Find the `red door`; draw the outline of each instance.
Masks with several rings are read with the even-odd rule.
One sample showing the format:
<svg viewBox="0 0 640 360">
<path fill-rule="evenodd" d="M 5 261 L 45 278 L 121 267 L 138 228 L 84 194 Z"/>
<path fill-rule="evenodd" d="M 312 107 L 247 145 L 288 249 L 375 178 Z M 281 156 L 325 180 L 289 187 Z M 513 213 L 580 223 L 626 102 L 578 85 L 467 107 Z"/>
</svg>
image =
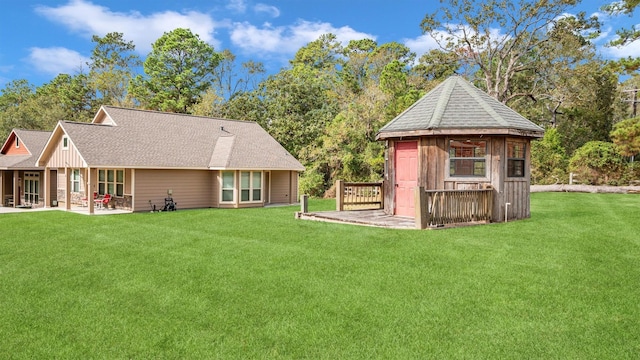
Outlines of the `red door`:
<svg viewBox="0 0 640 360">
<path fill-rule="evenodd" d="M 414 188 L 417 187 L 418 153 L 417 141 L 411 141 L 409 142 L 396 142 L 395 147 L 395 215 L 403 216 L 415 217 L 414 200 Z"/>
</svg>

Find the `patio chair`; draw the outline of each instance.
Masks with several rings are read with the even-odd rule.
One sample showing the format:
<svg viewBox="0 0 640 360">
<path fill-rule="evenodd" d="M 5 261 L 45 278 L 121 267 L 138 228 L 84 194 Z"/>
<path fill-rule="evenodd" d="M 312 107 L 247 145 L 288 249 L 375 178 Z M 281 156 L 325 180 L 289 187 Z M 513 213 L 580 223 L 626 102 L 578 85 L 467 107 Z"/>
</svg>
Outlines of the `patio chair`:
<svg viewBox="0 0 640 360">
<path fill-rule="evenodd" d="M 105 194 L 103 198 L 94 199 L 94 202 L 97 208 L 102 208 L 108 207 L 108 205 L 111 199 L 111 194 Z"/>
<path fill-rule="evenodd" d="M 82 199 L 82 206 L 84 207 L 88 206 L 88 199 L 89 198 L 85 197 L 83 198 Z M 93 197 L 94 203 L 98 197 L 98 193 L 96 192 L 93 193 Z"/>
</svg>

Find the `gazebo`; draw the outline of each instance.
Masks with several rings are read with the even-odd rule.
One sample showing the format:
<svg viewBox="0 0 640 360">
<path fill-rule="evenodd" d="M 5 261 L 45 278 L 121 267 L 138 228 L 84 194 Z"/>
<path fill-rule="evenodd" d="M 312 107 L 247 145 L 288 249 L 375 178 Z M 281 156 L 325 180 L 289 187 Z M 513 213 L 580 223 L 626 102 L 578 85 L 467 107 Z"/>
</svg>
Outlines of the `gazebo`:
<svg viewBox="0 0 640 360">
<path fill-rule="evenodd" d="M 544 130 L 476 87 L 461 77 L 453 75 L 428 93 L 378 131 L 377 139 L 385 142 L 385 170 L 383 188 L 385 214 L 414 217 L 419 228 L 480 221 L 497 222 L 530 217 L 530 141 L 543 136 Z"/>
</svg>

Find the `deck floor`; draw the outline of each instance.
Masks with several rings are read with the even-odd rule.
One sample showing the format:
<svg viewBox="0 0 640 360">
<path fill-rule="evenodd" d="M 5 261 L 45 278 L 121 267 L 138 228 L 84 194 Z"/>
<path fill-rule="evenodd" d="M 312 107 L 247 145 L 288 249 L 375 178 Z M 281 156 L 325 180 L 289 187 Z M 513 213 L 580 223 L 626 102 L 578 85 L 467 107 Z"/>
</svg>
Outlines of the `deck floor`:
<svg viewBox="0 0 640 360">
<path fill-rule="evenodd" d="M 408 217 L 394 216 L 385 214 L 383 210 L 353 210 L 349 211 L 329 211 L 305 213 L 299 213 L 299 219 L 310 220 L 354 224 L 358 225 L 400 229 L 415 229 L 415 222 L 414 218 Z"/>
</svg>

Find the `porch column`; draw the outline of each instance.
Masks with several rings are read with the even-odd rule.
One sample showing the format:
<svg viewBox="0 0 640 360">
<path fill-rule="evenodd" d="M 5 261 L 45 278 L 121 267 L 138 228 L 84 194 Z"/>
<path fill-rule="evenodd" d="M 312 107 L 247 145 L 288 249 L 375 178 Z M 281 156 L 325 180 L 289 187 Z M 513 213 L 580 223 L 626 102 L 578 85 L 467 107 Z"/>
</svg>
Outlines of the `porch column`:
<svg viewBox="0 0 640 360">
<path fill-rule="evenodd" d="M 2 201 L 2 203 L 0 205 L 4 206 L 5 205 L 4 200 L 5 202 L 4 183 L 4 171 L 2 170 L 0 170 L 0 201 Z"/>
<path fill-rule="evenodd" d="M 71 168 L 65 168 L 65 206 L 66 210 L 71 210 Z"/>
<path fill-rule="evenodd" d="M 95 204 L 93 196 L 95 179 L 96 177 L 94 173 L 96 169 L 88 168 L 87 171 L 87 183 L 85 189 L 87 201 L 88 202 L 89 214 L 94 214 L 94 204 Z"/>
<path fill-rule="evenodd" d="M 20 203 L 20 197 L 19 176 L 19 172 L 18 170 L 14 170 L 13 175 L 13 207 L 17 207 Z"/>
<path fill-rule="evenodd" d="M 51 204 L 51 193 L 50 189 L 51 185 L 51 178 L 50 169 L 49 167 L 45 167 L 43 175 L 44 177 L 44 187 L 43 191 L 44 195 L 44 206 L 42 207 L 46 208 L 50 206 Z"/>
</svg>

